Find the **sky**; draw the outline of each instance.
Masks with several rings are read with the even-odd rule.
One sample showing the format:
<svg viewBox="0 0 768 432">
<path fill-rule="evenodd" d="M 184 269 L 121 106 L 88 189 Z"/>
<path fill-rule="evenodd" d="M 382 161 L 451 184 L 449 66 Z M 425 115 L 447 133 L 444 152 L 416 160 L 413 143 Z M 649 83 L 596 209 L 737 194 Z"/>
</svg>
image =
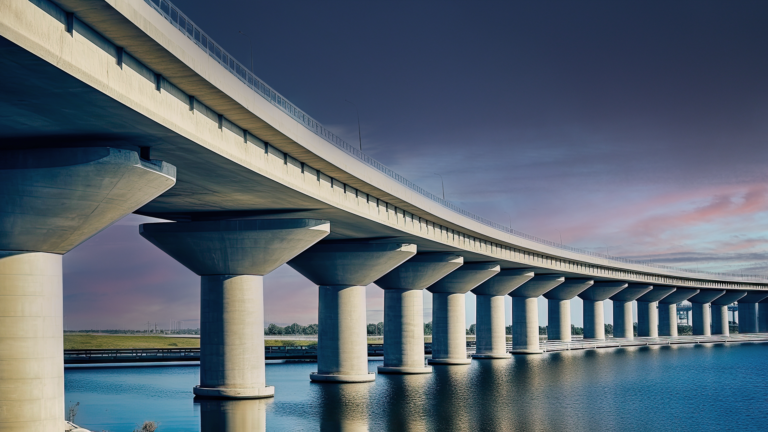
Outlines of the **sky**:
<svg viewBox="0 0 768 432">
<path fill-rule="evenodd" d="M 472 212 L 530 234 L 589 250 L 699 270 L 768 275 L 768 55 L 768 3 L 761 1 L 532 2 L 482 1 L 258 2 L 178 0 L 174 4 L 244 65 L 252 63 L 255 74 L 307 113 L 352 144 L 358 143 L 358 111 L 363 151 L 435 194 L 442 194 L 441 174 L 447 199 Z M 138 224 L 151 219 L 131 214 L 64 256 L 65 325 L 67 329 L 146 328 L 147 322 L 166 327 L 171 319 L 191 328 L 199 326 L 199 278 L 138 236 Z M 266 321 L 282 324 L 317 322 L 317 287 L 285 265 L 265 278 Z M 383 292 L 373 285 L 368 287 L 368 321 L 382 321 Z M 474 323 L 474 297 L 467 295 L 467 325 Z M 574 324 L 581 325 L 580 300 L 572 303 Z M 425 318 L 430 321 L 431 297 L 425 294 Z M 540 324 L 546 325 L 546 308 L 540 299 Z M 613 318 L 607 303 L 607 323 Z"/>
</svg>

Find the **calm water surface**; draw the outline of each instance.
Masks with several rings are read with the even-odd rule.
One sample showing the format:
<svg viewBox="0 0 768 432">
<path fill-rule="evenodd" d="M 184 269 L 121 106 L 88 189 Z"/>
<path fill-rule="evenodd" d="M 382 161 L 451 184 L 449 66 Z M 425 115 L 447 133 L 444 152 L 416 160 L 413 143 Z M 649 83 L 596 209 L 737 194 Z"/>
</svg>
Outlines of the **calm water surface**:
<svg viewBox="0 0 768 432">
<path fill-rule="evenodd" d="M 89 369 L 66 369 L 66 403 L 81 402 L 76 423 L 96 431 L 129 432 L 144 420 L 160 421 L 158 432 L 184 431 L 223 432 L 270 430 L 436 430 L 768 430 L 768 344 L 742 344 L 628 348 L 582 351 L 516 357 L 512 359 L 474 361 L 470 366 L 440 366 L 430 375 L 401 376 L 379 375 L 373 384 L 311 384 L 308 377 L 317 367 L 312 363 L 270 364 L 266 366 L 267 382 L 277 388 L 274 400 L 218 401 L 194 401 L 191 389 L 199 380 L 199 368 L 191 366 Z M 369 369 L 374 372 L 381 361 L 370 361 Z"/>
</svg>

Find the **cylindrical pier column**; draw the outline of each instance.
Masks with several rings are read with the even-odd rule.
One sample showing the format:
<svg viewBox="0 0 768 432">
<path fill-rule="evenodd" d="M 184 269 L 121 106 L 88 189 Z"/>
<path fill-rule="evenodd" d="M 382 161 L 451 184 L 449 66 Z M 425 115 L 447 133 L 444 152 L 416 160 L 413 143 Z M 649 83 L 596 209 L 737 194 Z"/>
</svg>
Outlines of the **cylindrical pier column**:
<svg viewBox="0 0 768 432">
<path fill-rule="evenodd" d="M 62 255 L 124 216 L 134 211 L 170 188 L 175 184 L 175 167 L 162 162 L 141 160 L 136 152 L 109 148 L 88 148 L 0 150 L 0 431 L 61 431 L 64 425 L 65 400 L 64 395 Z"/>
<path fill-rule="evenodd" d="M 537 275 L 508 294 L 512 297 L 513 345 L 512 354 L 541 354 L 539 332 L 538 307 L 537 298 L 566 281 L 564 277 L 557 275 Z"/>
<path fill-rule="evenodd" d="M 263 275 L 267 274 L 327 235 L 330 230 L 330 222 L 310 219 L 285 219 L 263 220 L 251 219 L 142 224 L 139 233 L 149 241 L 201 277 L 201 338 L 200 385 L 193 388 L 194 394 L 201 397 L 240 399 L 254 399 L 274 396 L 274 387 L 265 385 L 264 336 Z"/>
<path fill-rule="evenodd" d="M 641 296 L 637 299 L 638 321 L 638 337 L 658 337 L 659 333 L 659 311 L 661 307 L 658 302 L 669 295 L 674 292 L 676 288 L 665 286 L 655 286 L 651 291 Z"/>
<path fill-rule="evenodd" d="M 549 341 L 559 341 L 568 342 L 572 340 L 571 333 L 572 322 L 571 321 L 571 306 L 570 301 L 576 296 L 593 285 L 594 281 L 586 279 L 566 279 L 564 282 L 543 295 L 548 301 L 548 318 L 547 335 Z"/>
<path fill-rule="evenodd" d="M 604 311 L 604 301 L 628 286 L 626 282 L 614 282 L 596 282 L 589 288 L 577 295 L 583 300 L 584 339 L 592 339 L 605 340 Z"/>
<path fill-rule="evenodd" d="M 457 365 L 468 364 L 472 361 L 467 357 L 466 344 L 465 296 L 467 292 L 499 273 L 500 265 L 493 263 L 469 263 L 462 266 L 426 289 L 433 293 L 432 324 L 432 358 L 427 361 L 431 365 Z"/>
<path fill-rule="evenodd" d="M 535 275 L 531 270 L 510 269 L 503 270 L 498 274 L 484 282 L 472 290 L 476 297 L 476 352 L 472 357 L 479 359 L 508 358 L 512 356 L 507 352 L 505 317 L 505 296 L 510 292 L 531 279 Z"/>
<path fill-rule="evenodd" d="M 758 309 L 760 302 L 768 298 L 768 293 L 760 291 L 747 292 L 742 298 L 738 299 L 738 317 L 739 333 L 756 333 L 760 331 L 759 320 L 759 313 Z"/>
<path fill-rule="evenodd" d="M 758 302 L 758 332 L 763 333 L 768 333 L 768 299 Z"/>
<path fill-rule="evenodd" d="M 730 332 L 728 314 L 728 305 L 729 305 L 743 298 L 748 293 L 745 291 L 727 291 L 724 295 L 711 302 L 712 330 L 712 335 L 720 335 L 729 336 Z"/>
<path fill-rule="evenodd" d="M 425 365 L 425 349 L 423 309 L 423 290 L 463 265 L 463 259 L 460 255 L 441 253 L 418 254 L 374 282 L 384 290 L 384 365 L 378 367 L 379 373 L 403 374 L 432 373 L 432 367 Z"/>
<path fill-rule="evenodd" d="M 317 372 L 309 374 L 311 381 L 345 383 L 374 381 L 375 374 L 368 372 L 365 287 L 377 280 L 416 254 L 416 246 L 411 244 L 370 241 L 327 241 L 315 245 L 287 263 L 293 268 L 319 286 L 318 361 Z"/>
<path fill-rule="evenodd" d="M 631 283 L 626 288 L 610 297 L 613 302 L 613 334 L 614 338 L 621 338 L 630 340 L 634 340 L 634 326 L 632 308 L 633 301 L 651 291 L 653 287 L 651 285 Z"/>
<path fill-rule="evenodd" d="M 692 319 L 693 323 L 692 327 L 693 335 L 710 336 L 711 334 L 711 316 L 710 303 L 714 300 L 722 296 L 727 291 L 723 290 L 701 290 L 700 292 L 689 299 L 692 305 Z"/>
<path fill-rule="evenodd" d="M 659 336 L 674 337 L 678 337 L 677 316 L 677 303 L 684 301 L 697 294 L 700 291 L 697 289 L 683 288 L 676 288 L 675 291 L 659 300 L 658 310 L 659 312 Z"/>
</svg>

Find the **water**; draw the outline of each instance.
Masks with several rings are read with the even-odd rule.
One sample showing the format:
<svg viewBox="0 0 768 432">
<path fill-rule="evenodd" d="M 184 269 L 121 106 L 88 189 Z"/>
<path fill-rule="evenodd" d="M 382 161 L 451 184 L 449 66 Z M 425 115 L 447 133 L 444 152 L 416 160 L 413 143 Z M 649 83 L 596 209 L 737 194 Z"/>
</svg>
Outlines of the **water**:
<svg viewBox="0 0 768 432">
<path fill-rule="evenodd" d="M 76 423 L 96 431 L 129 432 L 146 419 L 160 422 L 159 432 L 184 431 L 224 432 L 270 430 L 428 430 L 433 431 L 462 430 L 764 430 L 768 424 L 768 344 L 720 344 L 609 349 L 554 353 L 535 356 L 516 356 L 512 359 L 475 361 L 469 366 L 435 367 L 435 374 L 405 376 L 379 375 L 373 384 L 311 384 L 307 376 L 317 368 L 315 363 L 268 364 L 266 369 L 268 384 L 276 386 L 276 397 L 271 400 L 221 401 L 194 401 L 191 389 L 199 380 L 199 369 L 193 366 L 91 369 L 69 369 L 65 372 L 67 403 L 81 402 Z M 372 372 L 381 361 L 370 361 L 368 366 Z"/>
</svg>

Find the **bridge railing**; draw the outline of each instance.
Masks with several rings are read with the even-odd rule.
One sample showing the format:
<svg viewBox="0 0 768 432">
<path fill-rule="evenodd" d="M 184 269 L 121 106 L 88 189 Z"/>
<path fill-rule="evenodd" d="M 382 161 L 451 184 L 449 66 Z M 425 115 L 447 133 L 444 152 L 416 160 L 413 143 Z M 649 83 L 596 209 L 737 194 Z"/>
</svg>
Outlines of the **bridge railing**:
<svg viewBox="0 0 768 432">
<path fill-rule="evenodd" d="M 423 196 L 450 210 L 484 225 L 513 236 L 551 247 L 571 252 L 621 263 L 640 265 L 661 269 L 687 273 L 697 275 L 721 277 L 748 282 L 768 282 L 768 277 L 752 275 L 725 273 L 716 273 L 672 267 L 651 262 L 628 259 L 572 247 L 524 233 L 472 213 L 422 188 L 345 141 L 293 104 L 257 77 L 223 48 L 212 40 L 201 28 L 196 25 L 174 5 L 167 0 L 144 0 L 150 6 L 209 55 L 214 60 L 254 91 L 323 139 Z"/>
</svg>

